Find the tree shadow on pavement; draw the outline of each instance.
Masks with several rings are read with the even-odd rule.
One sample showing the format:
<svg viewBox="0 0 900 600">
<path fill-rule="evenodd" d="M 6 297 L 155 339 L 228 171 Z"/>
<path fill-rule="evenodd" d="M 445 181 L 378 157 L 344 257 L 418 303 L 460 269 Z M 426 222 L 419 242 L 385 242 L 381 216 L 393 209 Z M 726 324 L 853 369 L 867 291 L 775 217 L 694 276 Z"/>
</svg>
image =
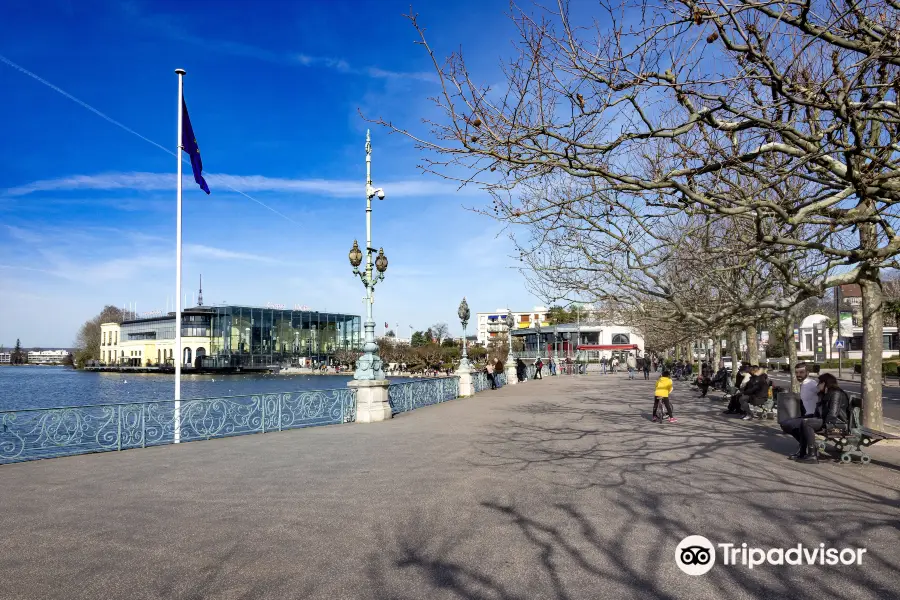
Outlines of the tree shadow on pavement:
<svg viewBox="0 0 900 600">
<path fill-rule="evenodd" d="M 676 543 L 688 535 L 699 533 L 694 525 L 686 522 L 665 492 L 619 490 L 615 504 L 593 507 L 572 500 L 530 508 L 488 499 L 464 521 L 450 517 L 446 509 L 438 506 L 428 513 L 402 519 L 382 533 L 378 551 L 371 555 L 369 564 L 370 598 L 446 598 L 518 600 L 537 598 L 568 600 L 578 598 L 770 598 L 774 597 L 871 599 L 891 597 L 898 583 L 896 555 L 891 561 L 868 553 L 864 567 L 848 566 L 762 566 L 752 570 L 744 566 L 723 566 L 720 560 L 708 575 L 693 578 L 679 571 L 674 560 Z M 771 517 L 776 532 L 750 538 L 741 524 L 727 520 L 709 521 L 702 533 L 716 543 L 749 540 L 757 547 L 790 547 L 805 535 L 803 524 L 791 520 L 789 515 Z M 855 524 L 862 539 L 883 533 L 882 524 L 861 519 Z M 838 533 L 822 539 L 826 546 L 848 546 Z M 766 508 L 752 502 L 743 506 L 748 512 Z M 810 516 L 823 519 L 818 510 Z"/>
<path fill-rule="evenodd" d="M 682 402 L 685 419 L 673 426 L 650 424 L 639 419 L 645 400 L 599 401 L 593 396 L 574 396 L 565 402 L 546 401 L 516 406 L 511 417 L 484 427 L 469 463 L 473 470 L 488 469 L 519 484 L 519 497 L 484 489 L 478 510 L 461 517 L 436 507 L 383 533 L 383 551 L 374 557 L 375 598 L 436 597 L 481 598 L 722 598 L 726 597 L 881 598 L 894 596 L 900 583 L 900 555 L 896 551 L 900 518 L 896 478 L 883 480 L 863 471 L 836 464 L 798 465 L 784 458 L 795 443 L 769 428 L 710 416 L 705 404 Z M 685 575 L 676 566 L 673 553 L 679 541 L 689 535 L 702 535 L 714 542 L 768 548 L 808 547 L 867 548 L 863 566 L 720 566 L 702 578 Z"/>
</svg>

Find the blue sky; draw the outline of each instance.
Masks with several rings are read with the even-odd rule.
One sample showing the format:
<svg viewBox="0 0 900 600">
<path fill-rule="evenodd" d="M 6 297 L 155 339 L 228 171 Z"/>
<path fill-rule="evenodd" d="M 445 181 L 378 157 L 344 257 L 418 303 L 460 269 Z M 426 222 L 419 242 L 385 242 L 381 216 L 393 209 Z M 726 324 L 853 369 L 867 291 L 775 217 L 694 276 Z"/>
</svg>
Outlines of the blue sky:
<svg viewBox="0 0 900 600">
<path fill-rule="evenodd" d="M 165 310 L 175 294 L 175 158 L 147 140 L 171 149 L 176 145 L 177 68 L 186 68 L 185 93 L 212 195 L 202 194 L 186 169 L 184 200 L 184 287 L 192 293 L 202 272 L 206 303 L 309 305 L 315 309 L 363 314 L 363 288 L 352 275 L 346 256 L 354 238 L 364 238 L 364 141 L 367 125 L 357 111 L 414 126 L 434 110 L 428 98 L 437 91 L 427 54 L 413 43 L 416 34 L 402 14 L 409 11 L 409 1 L 130 2 L 6 0 L 0 8 L 0 55 L 136 132 L 132 134 L 9 64 L 0 60 L 0 216 L 0 344 L 50 347 L 71 345 L 80 324 L 106 304 L 137 303 L 138 311 Z M 457 333 L 456 306 L 465 294 L 473 311 L 506 306 L 527 309 L 541 301 L 528 293 L 499 224 L 468 209 L 490 203 L 478 189 L 457 191 L 452 185 L 416 170 L 418 154 L 409 141 L 375 127 L 373 134 L 373 180 L 388 196 L 375 206 L 373 244 L 384 247 L 391 266 L 376 292 L 375 319 L 380 333 L 386 320 L 402 334 L 444 320 Z M 415 3 L 434 48 L 443 56 L 462 46 L 474 75 L 484 82 L 500 81 L 498 63 L 514 34 L 502 0 Z M 229 190 L 230 184 L 281 214 Z"/>
</svg>

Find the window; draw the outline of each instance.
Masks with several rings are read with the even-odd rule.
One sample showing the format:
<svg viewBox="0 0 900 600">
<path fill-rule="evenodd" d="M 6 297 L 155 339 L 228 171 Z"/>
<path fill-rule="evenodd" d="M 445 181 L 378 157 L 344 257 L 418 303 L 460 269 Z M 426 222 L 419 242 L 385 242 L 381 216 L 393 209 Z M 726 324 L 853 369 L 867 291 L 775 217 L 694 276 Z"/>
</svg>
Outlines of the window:
<svg viewBox="0 0 900 600">
<path fill-rule="evenodd" d="M 107 333 L 108 332 L 103 332 L 102 336 L 102 340 L 101 345 L 104 346 L 106 345 Z"/>
<path fill-rule="evenodd" d="M 813 348 L 813 338 L 812 334 L 805 334 L 805 350 L 810 352 Z"/>
<path fill-rule="evenodd" d="M 523 323 L 529 323 L 531 320 L 531 315 L 521 315 L 520 318 L 520 322 Z"/>
<path fill-rule="evenodd" d="M 612 338 L 612 345 L 625 345 L 630 344 L 629 334 L 615 334 Z"/>
<path fill-rule="evenodd" d="M 884 334 L 883 337 L 883 350 L 892 350 L 892 335 L 890 334 Z"/>
</svg>

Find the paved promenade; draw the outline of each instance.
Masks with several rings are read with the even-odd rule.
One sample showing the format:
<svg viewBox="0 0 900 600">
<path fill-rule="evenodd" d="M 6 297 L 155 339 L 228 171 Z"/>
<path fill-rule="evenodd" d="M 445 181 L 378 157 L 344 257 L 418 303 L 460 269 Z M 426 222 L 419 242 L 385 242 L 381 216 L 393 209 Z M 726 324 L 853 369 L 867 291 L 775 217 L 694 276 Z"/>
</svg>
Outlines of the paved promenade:
<svg viewBox="0 0 900 600">
<path fill-rule="evenodd" d="M 403 599 L 801 598 L 886 599 L 900 594 L 900 447 L 873 448 L 873 465 L 796 465 L 784 458 L 796 443 L 761 423 L 747 423 L 720 415 L 721 404 L 700 398 L 685 384 L 677 384 L 675 402 L 679 424 L 651 425 L 652 382 L 632 381 L 621 375 L 548 378 L 406 413 L 384 424 L 335 426 L 0 466 L 0 595 L 4 600 L 45 599 Z M 760 548 L 825 545 L 867 547 L 862 566 L 717 566 L 697 578 L 683 574 L 674 563 L 674 547 L 688 534 Z"/>
</svg>

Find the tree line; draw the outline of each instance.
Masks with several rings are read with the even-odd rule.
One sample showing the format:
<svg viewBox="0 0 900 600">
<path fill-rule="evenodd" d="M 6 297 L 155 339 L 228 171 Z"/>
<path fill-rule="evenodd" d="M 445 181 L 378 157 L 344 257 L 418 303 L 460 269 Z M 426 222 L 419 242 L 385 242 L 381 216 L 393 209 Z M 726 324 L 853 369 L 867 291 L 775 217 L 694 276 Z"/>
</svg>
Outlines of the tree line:
<svg viewBox="0 0 900 600">
<path fill-rule="evenodd" d="M 843 284 L 859 283 L 861 294 L 863 418 L 867 426 L 882 429 L 882 336 L 885 316 L 884 271 L 897 268 L 900 245 L 896 212 L 900 197 L 900 10 L 895 0 L 773 3 L 757 0 L 723 3 L 706 0 L 664 0 L 652 5 L 632 0 L 597 5 L 593 14 L 573 16 L 566 4 L 511 9 L 517 35 L 502 85 L 496 89 L 475 80 L 460 50 L 443 59 L 432 49 L 416 14 L 408 15 L 442 87 L 433 98 L 440 116 L 429 118 L 426 131 L 412 131 L 381 117 L 375 121 L 410 138 L 423 150 L 425 170 L 467 185 L 478 185 L 492 194 L 494 204 L 483 212 L 511 226 L 524 273 L 533 289 L 545 297 L 565 302 L 590 301 L 616 318 L 632 323 L 663 347 L 681 347 L 698 338 L 726 339 L 736 352 L 740 332 L 746 332 L 751 360 L 758 359 L 757 331 L 766 322 L 791 338 L 799 304 Z M 796 360 L 795 344 L 787 344 L 792 360 Z"/>
</svg>

